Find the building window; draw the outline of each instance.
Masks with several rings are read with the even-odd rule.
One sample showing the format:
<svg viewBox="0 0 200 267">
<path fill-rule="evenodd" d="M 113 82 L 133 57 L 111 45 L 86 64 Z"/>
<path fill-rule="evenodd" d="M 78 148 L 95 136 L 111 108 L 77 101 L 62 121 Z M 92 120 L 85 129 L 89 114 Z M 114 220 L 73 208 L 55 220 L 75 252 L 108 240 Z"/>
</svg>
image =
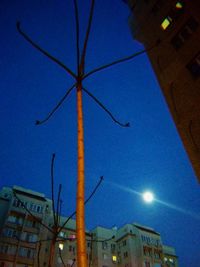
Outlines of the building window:
<svg viewBox="0 0 200 267">
<path fill-rule="evenodd" d="M 200 53 L 198 53 L 198 55 L 186 66 L 194 78 L 197 79 L 199 76 L 200 78 Z"/>
<path fill-rule="evenodd" d="M 102 249 L 107 249 L 108 247 L 108 245 L 106 241 L 105 241 L 103 242 L 102 243 Z"/>
<path fill-rule="evenodd" d="M 156 259 L 160 259 L 161 257 L 161 252 L 160 251 L 154 250 L 154 256 Z"/>
<path fill-rule="evenodd" d="M 21 217 L 16 216 L 12 215 L 9 215 L 7 221 L 11 223 L 16 223 L 14 224 L 22 225 L 23 221 L 23 218 Z"/>
<path fill-rule="evenodd" d="M 70 234 L 69 236 L 69 240 L 72 241 L 74 241 L 76 239 L 76 235 L 74 234 Z"/>
<path fill-rule="evenodd" d="M 11 228 L 4 228 L 2 233 L 4 237 L 19 238 L 19 232 Z"/>
<path fill-rule="evenodd" d="M 152 256 L 152 248 L 146 246 L 144 247 L 143 248 L 143 252 L 145 256 Z"/>
<path fill-rule="evenodd" d="M 123 246 L 126 246 L 126 240 L 125 240 L 122 242 Z"/>
<path fill-rule="evenodd" d="M 115 255 L 112 256 L 112 260 L 115 264 L 117 261 L 117 256 Z"/>
<path fill-rule="evenodd" d="M 40 223 L 36 221 L 31 220 L 27 220 L 26 219 L 25 224 L 26 227 L 35 228 L 39 229 L 40 227 Z"/>
<path fill-rule="evenodd" d="M 146 261 L 145 262 L 145 267 L 151 267 L 150 264 L 150 262 Z"/>
<path fill-rule="evenodd" d="M 160 0 L 156 1 L 156 2 L 152 8 L 151 12 L 152 12 L 153 15 L 157 15 L 157 14 L 162 7 L 164 3 L 164 0 Z"/>
<path fill-rule="evenodd" d="M 33 242 L 34 243 L 38 240 L 38 236 L 36 234 L 26 233 L 26 239 L 24 239 L 28 242 Z"/>
<path fill-rule="evenodd" d="M 183 3 L 180 1 L 176 2 L 175 8 L 176 7 L 178 9 L 182 9 L 183 7 Z"/>
<path fill-rule="evenodd" d="M 105 253 L 103 253 L 103 258 L 104 260 L 108 259 L 108 255 Z"/>
<path fill-rule="evenodd" d="M 36 252 L 32 249 L 24 247 L 20 247 L 19 250 L 19 256 L 27 258 L 31 258 L 31 260 L 34 256 L 34 252 Z"/>
<path fill-rule="evenodd" d="M 62 232 L 59 232 L 58 236 L 61 237 L 65 237 L 65 232 L 61 231 Z"/>
<path fill-rule="evenodd" d="M 172 18 L 169 16 L 168 16 L 162 21 L 161 26 L 161 27 L 164 31 L 165 30 L 168 28 L 172 21 Z"/>
<path fill-rule="evenodd" d="M 180 49 L 183 45 L 191 36 L 197 29 L 199 25 L 197 21 L 193 18 L 191 17 L 184 25 L 176 35 L 172 38 L 171 43 L 176 50 Z"/>
<path fill-rule="evenodd" d="M 124 258 L 127 258 L 128 256 L 128 252 L 126 252 L 128 251 L 124 252 Z"/>
<path fill-rule="evenodd" d="M 0 244 L 0 253 L 11 255 L 15 255 L 16 251 L 16 246 L 7 244 Z"/>
<path fill-rule="evenodd" d="M 7 254 L 9 246 L 6 244 L 0 244 L 0 253 Z"/>
<path fill-rule="evenodd" d="M 115 251 L 116 247 L 116 245 L 115 244 L 111 244 L 111 251 Z"/>
<path fill-rule="evenodd" d="M 166 30 L 172 23 L 172 22 L 176 21 L 183 12 L 184 10 L 184 5 L 183 1 L 177 1 L 175 5 L 170 9 L 168 14 L 162 21 L 160 27 L 161 25 L 162 30 Z"/>
<path fill-rule="evenodd" d="M 43 209 L 43 207 L 34 203 L 31 203 L 30 208 L 31 211 L 39 213 L 42 213 Z"/>
</svg>

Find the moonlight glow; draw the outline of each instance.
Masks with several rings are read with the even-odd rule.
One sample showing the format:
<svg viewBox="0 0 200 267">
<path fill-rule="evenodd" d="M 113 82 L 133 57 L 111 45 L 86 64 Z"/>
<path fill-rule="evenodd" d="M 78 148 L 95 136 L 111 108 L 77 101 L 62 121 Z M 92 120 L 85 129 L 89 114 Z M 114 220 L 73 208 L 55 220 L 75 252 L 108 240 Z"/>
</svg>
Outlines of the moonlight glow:
<svg viewBox="0 0 200 267">
<path fill-rule="evenodd" d="M 144 192 L 142 196 L 145 202 L 150 203 L 154 200 L 154 196 L 152 192 L 148 191 L 147 191 L 145 192 Z"/>
</svg>

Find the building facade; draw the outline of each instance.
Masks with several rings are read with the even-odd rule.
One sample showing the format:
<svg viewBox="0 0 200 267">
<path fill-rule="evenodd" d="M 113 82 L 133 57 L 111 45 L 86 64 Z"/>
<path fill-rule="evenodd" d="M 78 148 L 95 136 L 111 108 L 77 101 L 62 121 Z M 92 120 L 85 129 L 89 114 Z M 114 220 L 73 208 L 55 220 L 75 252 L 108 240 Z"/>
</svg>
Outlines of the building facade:
<svg viewBox="0 0 200 267">
<path fill-rule="evenodd" d="M 178 267 L 178 259 L 175 252 L 174 248 L 167 246 L 163 246 L 160 234 L 155 231 L 151 228 L 137 224 L 133 223 L 134 224 L 127 224 L 120 228 L 119 229 L 115 227 L 111 229 L 100 227 L 95 228 L 92 232 L 93 239 L 98 241 L 105 240 L 101 242 L 93 242 L 92 256 L 93 266 L 110 267 L 116 267 L 114 266 L 123 267 Z"/>
<path fill-rule="evenodd" d="M 0 263 L 2 267 L 11 267 L 38 266 L 37 256 L 39 249 L 39 245 L 38 240 L 46 239 L 48 234 L 47 229 L 42 226 L 42 224 L 48 225 L 49 218 L 51 217 L 51 201 L 45 198 L 43 194 L 15 186 L 12 188 L 4 187 L 0 193 Z M 40 254 L 43 258 L 45 254 L 45 249 L 41 247 Z"/>
<path fill-rule="evenodd" d="M 55 228 L 54 217 L 52 210 L 52 201 L 43 194 L 16 186 L 12 188 L 3 187 L 0 193 L 0 267 L 43 267 L 47 266 L 62 267 L 76 267 L 76 224 L 75 220 L 60 216 L 57 217 L 57 228 Z M 111 229 L 99 226 L 90 231 L 86 231 L 86 240 L 88 264 L 89 267 L 178 267 L 178 260 L 174 248 L 163 245 L 160 234 L 150 228 L 136 224 L 127 224 L 120 228 L 115 227 Z M 55 230 L 59 230 L 54 249 L 52 249 L 52 243 L 55 236 L 54 234 Z M 53 254 L 53 258 L 50 263 L 50 260 Z"/>
<path fill-rule="evenodd" d="M 198 179 L 200 180 L 200 89 L 200 4 L 199 0 L 185 1 L 187 0 L 143 0 L 139 1 L 135 0 L 126 0 L 131 10 L 130 24 L 134 38 L 143 44 L 148 51 L 148 55 L 169 108 L 183 143 L 191 162 Z M 149 50 L 147 49 L 155 45 L 155 47 Z"/>
</svg>

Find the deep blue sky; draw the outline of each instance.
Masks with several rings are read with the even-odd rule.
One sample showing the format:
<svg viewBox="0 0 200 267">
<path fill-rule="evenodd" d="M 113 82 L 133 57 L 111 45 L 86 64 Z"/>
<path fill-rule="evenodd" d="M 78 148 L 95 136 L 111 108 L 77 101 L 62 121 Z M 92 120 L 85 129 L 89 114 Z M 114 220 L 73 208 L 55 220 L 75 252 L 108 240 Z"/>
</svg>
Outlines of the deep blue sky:
<svg viewBox="0 0 200 267">
<path fill-rule="evenodd" d="M 86 222 L 89 229 L 99 225 L 107 227 L 120 226 L 126 223 L 137 222 L 152 227 L 161 233 L 163 244 L 175 246 L 180 262 L 180 267 L 199 267 L 200 243 L 200 200 L 199 196 L 200 188 L 177 132 L 146 55 L 142 55 L 130 62 L 109 69 L 91 77 L 85 83 L 85 87 L 101 100 L 121 122 L 131 122 L 131 128 L 125 129 L 113 123 L 107 115 L 86 95 L 84 96 L 86 177 L 86 195 L 88 195 L 97 183 L 100 176 L 104 174 L 105 180 L 93 199 L 86 207 Z M 1 91 L 0 106 L 1 125 L 0 138 L 1 143 L 0 156 L 0 186 L 20 185 L 43 193 L 50 198 L 50 169 L 51 153 L 56 152 L 55 172 L 56 190 L 61 182 L 63 186 L 63 213 L 68 215 L 75 210 L 76 178 L 76 100 L 74 91 L 55 115 L 46 125 L 34 126 L 35 119 L 43 119 L 72 83 L 72 79 L 58 66 L 51 62 L 28 44 L 16 31 L 16 21 L 21 20 L 22 29 L 41 45 L 72 68 L 75 69 L 75 43 L 73 7 L 71 0 L 33 0 L 13 1 L 1 0 L 0 9 L 0 87 Z M 128 25 L 129 9 L 122 1 L 97 0 L 86 63 L 88 70 L 140 50 L 142 46 L 132 38 Z M 157 202 L 152 205 L 145 205 L 138 195 L 119 188 L 116 184 L 141 192 L 147 189 L 152 189 L 158 199 L 178 207 L 177 210 Z M 89 1 L 80 1 L 81 24 L 84 30 Z"/>
</svg>

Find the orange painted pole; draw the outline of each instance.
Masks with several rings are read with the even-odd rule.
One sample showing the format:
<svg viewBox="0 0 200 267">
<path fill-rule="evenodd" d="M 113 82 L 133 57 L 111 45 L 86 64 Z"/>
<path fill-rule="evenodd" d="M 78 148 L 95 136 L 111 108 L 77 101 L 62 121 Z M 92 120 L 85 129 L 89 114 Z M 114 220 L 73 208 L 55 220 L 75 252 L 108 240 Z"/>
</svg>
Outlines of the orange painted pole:
<svg viewBox="0 0 200 267">
<path fill-rule="evenodd" d="M 82 95 L 82 84 L 80 80 L 77 85 L 77 117 L 78 137 L 77 135 L 78 141 L 78 164 L 77 183 L 76 216 L 76 223 L 77 245 L 77 266 L 80 267 L 87 267 L 87 257 L 86 248 L 85 227 L 85 219 L 84 198 L 84 186 L 85 182 L 84 167 L 84 139 L 83 120 L 83 116 Z"/>
</svg>

